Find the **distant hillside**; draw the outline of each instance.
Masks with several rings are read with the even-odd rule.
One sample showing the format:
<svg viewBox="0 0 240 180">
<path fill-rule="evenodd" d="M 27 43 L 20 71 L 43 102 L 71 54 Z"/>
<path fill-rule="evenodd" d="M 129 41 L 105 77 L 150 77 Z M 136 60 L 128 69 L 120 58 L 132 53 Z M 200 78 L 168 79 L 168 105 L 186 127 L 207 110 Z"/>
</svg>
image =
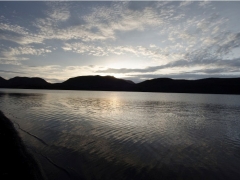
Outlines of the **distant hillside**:
<svg viewBox="0 0 240 180">
<path fill-rule="evenodd" d="M 112 76 L 81 76 L 77 77 L 71 78 L 66 81 L 62 83 L 54 84 L 53 87 L 57 89 L 63 89 L 82 90 L 95 90 L 114 91 L 131 91 L 135 90 L 135 83 L 134 83 L 131 81 L 124 80 L 122 79 L 118 79 Z"/>
<path fill-rule="evenodd" d="M 129 80 L 119 79 L 112 76 L 81 76 L 77 77 L 71 78 L 64 82 L 51 84 L 40 78 L 17 77 L 7 80 L 0 77 L 0 88 L 12 88 L 35 89 L 42 89 L 77 90 L 88 90 L 111 91 L 127 91 L 150 92 L 162 92 L 185 93 L 194 93 L 217 94 L 240 94 L 240 78 L 211 78 L 196 80 L 175 80 L 168 78 L 160 78 L 149 80 L 147 80 L 137 84 Z"/>
<path fill-rule="evenodd" d="M 5 78 L 0 77 L 0 88 L 2 88 L 6 87 L 7 83 L 7 80 L 3 79 Z"/>
<path fill-rule="evenodd" d="M 48 88 L 50 87 L 50 83 L 47 82 L 43 79 L 35 77 L 34 78 L 24 77 L 14 77 L 14 78 L 7 80 L 5 80 L 5 87 L 8 88 L 16 88 L 31 89 L 29 88 L 36 89 L 43 89 Z"/>
<path fill-rule="evenodd" d="M 137 87 L 138 91 L 151 92 L 167 92 L 186 93 L 198 93 L 219 94 L 240 94 L 240 78 L 211 78 L 196 80 L 175 80 L 167 78 L 158 78 L 156 79 L 148 80 L 137 84 L 138 88 Z"/>
</svg>

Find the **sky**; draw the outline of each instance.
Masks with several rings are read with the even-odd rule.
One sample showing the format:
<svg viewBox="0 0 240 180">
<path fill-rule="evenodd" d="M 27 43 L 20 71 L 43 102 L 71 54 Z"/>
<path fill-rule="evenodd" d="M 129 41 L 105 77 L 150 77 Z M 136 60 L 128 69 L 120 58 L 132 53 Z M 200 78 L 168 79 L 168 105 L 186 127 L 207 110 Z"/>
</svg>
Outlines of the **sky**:
<svg viewBox="0 0 240 180">
<path fill-rule="evenodd" d="M 87 75 L 109 75 L 138 82 L 154 78 L 167 77 L 175 79 L 199 79 L 211 77 L 240 77 L 240 25 L 239 21 L 240 13 L 240 2 L 192 1 L 143 1 L 139 2 L 131 1 L 99 1 L 95 2 L 78 1 L 62 2 L 42 1 L 8 2 L 0 1 L 0 76 L 7 79 L 17 76 L 28 77 L 40 77 L 52 83 L 64 81 L 72 77 Z"/>
</svg>

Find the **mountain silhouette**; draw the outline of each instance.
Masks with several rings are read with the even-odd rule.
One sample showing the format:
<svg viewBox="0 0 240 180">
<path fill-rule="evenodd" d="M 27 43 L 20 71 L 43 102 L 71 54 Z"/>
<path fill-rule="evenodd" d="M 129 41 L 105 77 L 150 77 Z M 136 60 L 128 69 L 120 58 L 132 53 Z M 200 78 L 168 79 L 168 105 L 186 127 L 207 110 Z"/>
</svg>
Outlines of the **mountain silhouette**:
<svg viewBox="0 0 240 180">
<path fill-rule="evenodd" d="M 198 93 L 219 94 L 240 94 L 240 78 L 209 78 L 197 80 L 175 80 L 168 78 L 158 78 L 156 79 L 148 80 L 137 84 L 138 88 L 136 88 L 140 91 L 149 92 L 163 92 L 182 93 Z"/>
<path fill-rule="evenodd" d="M 98 76 L 82 76 L 71 78 L 66 81 L 62 83 L 58 83 L 53 85 L 54 88 L 58 89 L 62 89 L 81 90 L 95 90 L 114 91 L 133 91 L 135 88 L 135 83 L 134 83 L 131 81 L 126 80 L 122 79 L 118 79 L 112 76 L 100 76 L 96 75 Z"/>
<path fill-rule="evenodd" d="M 15 77 L 8 80 L 3 81 L 5 88 L 15 88 L 32 89 L 43 89 L 48 88 L 50 87 L 50 83 L 46 82 L 44 79 L 35 77 L 31 78 L 27 77 Z M 0 82 L 1 83 L 1 80 Z M 1 85 L 0 86 L 1 88 Z"/>
<path fill-rule="evenodd" d="M 61 83 L 49 83 L 44 80 L 45 79 L 39 78 L 19 77 L 15 77 L 11 79 L 7 80 L 0 77 L 0 88 L 11 88 L 34 89 L 48 89 L 71 90 L 85 90 L 108 91 L 127 91 L 150 92 L 160 92 L 183 93 L 194 93 L 217 94 L 240 94 L 240 78 L 210 78 L 195 80 L 186 80 L 182 79 L 178 80 L 167 78 L 158 78 L 144 81 L 139 83 L 135 83 L 129 80 L 119 79 L 112 76 L 98 76 L 84 76 L 74 77 L 67 80 Z"/>
<path fill-rule="evenodd" d="M 5 78 L 0 77 L 0 88 L 3 88 L 7 86 L 7 80 L 3 79 Z"/>
</svg>

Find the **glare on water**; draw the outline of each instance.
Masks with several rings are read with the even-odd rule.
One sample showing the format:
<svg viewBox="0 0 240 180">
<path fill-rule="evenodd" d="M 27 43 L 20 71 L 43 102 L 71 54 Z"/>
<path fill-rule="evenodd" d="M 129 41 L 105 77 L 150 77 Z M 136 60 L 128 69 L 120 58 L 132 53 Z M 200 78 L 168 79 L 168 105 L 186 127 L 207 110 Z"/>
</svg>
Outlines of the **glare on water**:
<svg viewBox="0 0 240 180">
<path fill-rule="evenodd" d="M 240 113 L 240 96 L 230 95 L 175 94 L 157 93 L 86 91 L 20 90 L 0 89 L 0 108 L 15 124 L 26 145 L 38 160 L 49 179 L 159 179 L 159 176 L 163 179 L 238 179 L 240 163 L 240 125 L 239 121 Z"/>
</svg>

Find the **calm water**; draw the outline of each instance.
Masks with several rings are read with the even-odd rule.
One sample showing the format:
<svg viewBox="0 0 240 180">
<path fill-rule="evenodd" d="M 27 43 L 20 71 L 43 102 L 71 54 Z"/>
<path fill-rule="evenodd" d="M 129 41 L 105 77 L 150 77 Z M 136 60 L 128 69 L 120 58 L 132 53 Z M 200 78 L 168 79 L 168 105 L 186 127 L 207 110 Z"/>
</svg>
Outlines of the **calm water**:
<svg viewBox="0 0 240 180">
<path fill-rule="evenodd" d="M 12 120 L 28 148 L 34 155 L 41 165 L 49 180 L 72 179 L 144 179 L 239 179 L 240 173 L 240 96 L 230 95 L 212 95 L 190 94 L 121 92 L 73 91 L 19 90 L 0 89 L 0 109 Z"/>
</svg>

